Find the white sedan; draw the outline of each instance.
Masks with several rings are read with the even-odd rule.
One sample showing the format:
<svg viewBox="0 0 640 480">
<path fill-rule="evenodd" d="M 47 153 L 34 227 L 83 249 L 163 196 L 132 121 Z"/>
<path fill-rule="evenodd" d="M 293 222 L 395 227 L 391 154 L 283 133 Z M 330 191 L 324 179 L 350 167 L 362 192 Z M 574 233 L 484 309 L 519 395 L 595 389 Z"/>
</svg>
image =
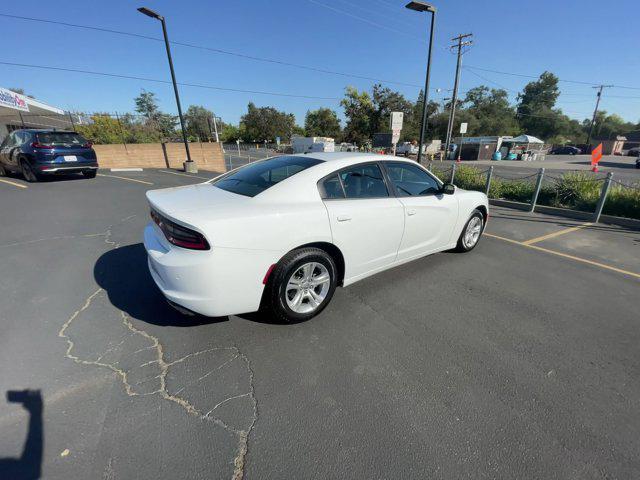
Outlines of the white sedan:
<svg viewBox="0 0 640 480">
<path fill-rule="evenodd" d="M 483 193 L 463 190 L 442 182 L 415 162 L 388 156 L 342 152 L 279 156 L 252 163 L 201 184 L 146 192 L 153 221 L 145 228 L 144 241 L 152 278 L 170 303 L 182 312 L 218 316 L 266 310 L 277 320 L 286 322 L 306 320 L 318 314 L 329 302 L 337 286 L 346 286 L 379 272 L 433 253 L 453 249 L 464 252 L 473 249 L 479 241 L 488 217 L 488 199 Z"/>
</svg>

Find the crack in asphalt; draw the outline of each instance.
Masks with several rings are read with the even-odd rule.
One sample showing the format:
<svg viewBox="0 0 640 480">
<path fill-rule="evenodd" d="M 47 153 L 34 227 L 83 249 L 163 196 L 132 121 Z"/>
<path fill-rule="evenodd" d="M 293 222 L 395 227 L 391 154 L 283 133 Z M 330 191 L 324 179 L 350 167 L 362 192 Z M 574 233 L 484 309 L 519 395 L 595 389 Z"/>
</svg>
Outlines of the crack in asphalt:
<svg viewBox="0 0 640 480">
<path fill-rule="evenodd" d="M 91 318 L 80 321 L 83 315 L 98 301 L 104 301 L 109 307 L 113 308 L 104 289 L 99 288 L 86 298 L 83 305 L 64 322 L 57 335 L 67 341 L 66 357 L 81 365 L 89 365 L 108 369 L 115 373 L 123 385 L 126 394 L 131 397 L 156 395 L 181 407 L 186 413 L 203 421 L 209 422 L 234 435 L 237 439 L 236 454 L 234 458 L 232 480 L 239 480 L 243 478 L 248 446 L 248 438 L 258 418 L 258 407 L 254 392 L 254 374 L 248 358 L 236 346 L 224 347 L 214 347 L 194 352 L 172 361 L 166 360 L 163 346 L 159 338 L 133 325 L 131 318 L 126 312 L 118 309 L 121 325 L 125 331 L 115 338 L 121 339 L 116 343 L 109 341 L 104 350 L 92 359 L 90 353 L 77 353 L 81 346 L 72 339 L 69 331 L 72 327 L 81 328 L 91 328 Z M 188 388 L 201 382 L 217 372 L 233 367 L 234 362 L 239 362 L 247 375 L 247 390 L 234 393 L 219 401 L 211 408 L 206 411 L 182 393 Z M 221 355 L 224 361 L 194 381 L 187 383 L 173 393 L 168 385 L 168 377 L 173 367 L 196 359 L 202 356 L 206 361 Z M 227 403 L 249 399 L 251 415 L 248 420 L 243 420 L 244 425 L 231 425 L 220 416 L 212 415 L 215 411 Z M 105 243 L 116 249 L 121 245 L 112 240 L 114 225 L 110 225 L 103 233 L 68 237 L 73 238 L 103 236 Z M 111 333 L 103 330 L 109 326 L 111 322 L 98 322 L 100 331 L 91 337 L 100 338 Z M 131 365 L 126 364 L 137 356 L 144 356 L 142 363 Z M 20 243 L 29 244 L 54 239 L 50 238 Z M 134 217 L 129 216 L 117 223 L 122 223 Z M 132 381 L 137 376 L 143 377 L 138 381 Z M 118 360 L 110 359 L 109 356 L 117 356 Z M 231 358 L 223 358 L 229 353 Z M 96 351 L 91 345 L 90 350 Z"/>
</svg>

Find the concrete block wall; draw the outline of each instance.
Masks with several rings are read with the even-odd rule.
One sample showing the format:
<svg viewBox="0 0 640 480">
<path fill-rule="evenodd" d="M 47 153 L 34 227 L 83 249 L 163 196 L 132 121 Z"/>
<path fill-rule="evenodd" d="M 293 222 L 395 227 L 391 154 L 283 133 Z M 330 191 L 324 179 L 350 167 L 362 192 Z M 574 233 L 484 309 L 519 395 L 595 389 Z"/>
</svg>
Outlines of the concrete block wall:
<svg viewBox="0 0 640 480">
<path fill-rule="evenodd" d="M 184 144 L 180 143 L 168 143 L 163 145 L 166 152 L 166 159 L 162 143 L 155 144 L 127 144 L 126 147 L 122 144 L 97 145 L 93 146 L 97 154 L 99 166 L 103 168 L 124 168 L 131 167 L 154 168 L 182 168 L 183 163 L 186 159 Z M 225 173 L 226 169 L 221 143 L 194 143 L 189 144 L 192 159 L 196 162 L 199 169 Z"/>
</svg>

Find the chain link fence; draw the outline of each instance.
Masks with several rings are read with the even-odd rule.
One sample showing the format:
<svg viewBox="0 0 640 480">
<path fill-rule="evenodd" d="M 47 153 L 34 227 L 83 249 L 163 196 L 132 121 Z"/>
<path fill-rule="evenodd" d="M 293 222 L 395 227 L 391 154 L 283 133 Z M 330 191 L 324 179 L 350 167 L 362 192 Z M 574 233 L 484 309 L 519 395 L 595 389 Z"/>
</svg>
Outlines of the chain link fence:
<svg viewBox="0 0 640 480">
<path fill-rule="evenodd" d="M 522 174 L 514 172 L 496 174 L 493 166 L 486 169 L 470 166 L 459 166 L 455 164 L 450 168 L 443 168 L 429 163 L 427 168 L 444 181 L 448 181 L 463 189 L 481 191 L 486 193 L 490 199 L 505 200 L 525 205 L 528 211 L 533 211 L 538 206 L 570 210 L 590 214 L 594 222 L 600 221 L 601 214 L 630 219 L 640 220 L 640 182 L 633 183 L 618 181 L 611 172 L 605 176 L 583 171 L 577 171 L 554 174 L 546 173 L 544 167 L 534 174 Z"/>
</svg>

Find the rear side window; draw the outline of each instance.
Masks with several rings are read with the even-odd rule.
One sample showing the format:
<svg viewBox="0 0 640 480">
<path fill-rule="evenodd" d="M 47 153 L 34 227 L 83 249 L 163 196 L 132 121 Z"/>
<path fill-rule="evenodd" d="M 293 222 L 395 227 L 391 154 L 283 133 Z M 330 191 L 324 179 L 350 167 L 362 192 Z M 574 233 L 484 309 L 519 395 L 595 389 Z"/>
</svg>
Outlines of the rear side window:
<svg viewBox="0 0 640 480">
<path fill-rule="evenodd" d="M 313 158 L 297 156 L 280 156 L 248 165 L 212 183 L 215 187 L 234 193 L 250 197 L 254 197 L 272 186 L 306 169 L 323 162 Z"/>
<path fill-rule="evenodd" d="M 44 145 L 58 145 L 62 146 L 66 145 L 79 146 L 88 143 L 86 139 L 77 133 L 71 132 L 47 132 L 43 133 L 37 133 L 38 142 Z"/>
<path fill-rule="evenodd" d="M 338 174 L 334 174 L 324 180 L 321 184 L 321 195 L 323 199 L 329 199 L 344 198 L 345 195 Z"/>
<path fill-rule="evenodd" d="M 340 171 L 339 176 L 343 186 L 346 198 L 367 198 L 386 197 L 389 195 L 379 166 L 375 164 L 366 164 L 364 165 L 359 165 Z"/>
</svg>

